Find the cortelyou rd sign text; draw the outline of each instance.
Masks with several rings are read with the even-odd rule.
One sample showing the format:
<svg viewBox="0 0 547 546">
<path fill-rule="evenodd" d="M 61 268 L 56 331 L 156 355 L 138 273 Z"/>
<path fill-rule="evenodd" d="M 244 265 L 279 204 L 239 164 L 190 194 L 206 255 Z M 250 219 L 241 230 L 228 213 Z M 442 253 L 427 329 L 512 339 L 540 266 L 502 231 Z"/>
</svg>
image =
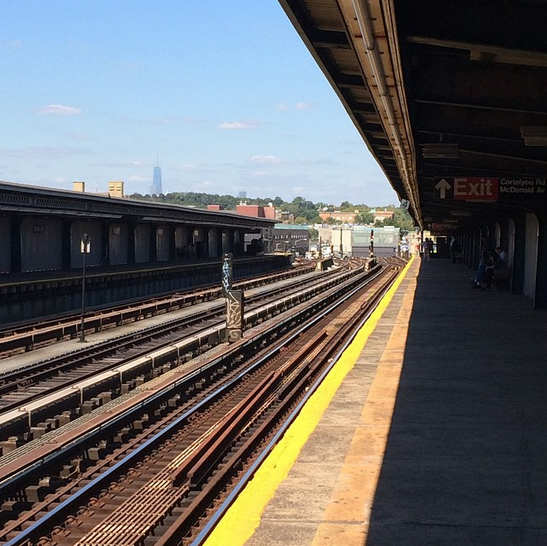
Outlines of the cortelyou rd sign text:
<svg viewBox="0 0 547 546">
<path fill-rule="evenodd" d="M 547 187 L 546 180 L 545 178 L 499 178 L 499 192 L 501 197 L 527 196 L 544 195 Z"/>
</svg>

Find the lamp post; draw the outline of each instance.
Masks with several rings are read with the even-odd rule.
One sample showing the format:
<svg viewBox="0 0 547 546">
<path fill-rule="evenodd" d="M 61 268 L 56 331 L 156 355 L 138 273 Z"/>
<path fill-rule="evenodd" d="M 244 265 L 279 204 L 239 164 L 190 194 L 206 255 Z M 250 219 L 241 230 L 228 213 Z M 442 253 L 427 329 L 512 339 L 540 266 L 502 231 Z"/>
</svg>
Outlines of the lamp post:
<svg viewBox="0 0 547 546">
<path fill-rule="evenodd" d="M 305 238 L 301 238 L 294 241 L 292 241 L 292 247 L 290 248 L 294 248 L 294 252 L 298 252 L 298 243 L 303 242 L 307 243 L 307 248 L 309 251 L 309 239 Z"/>
<path fill-rule="evenodd" d="M 86 342 L 85 333 L 85 296 L 86 274 L 86 257 L 90 252 L 90 244 L 91 240 L 88 234 L 84 233 L 81 240 L 81 251 L 83 260 L 82 273 L 82 297 L 81 295 L 82 305 L 81 320 L 80 335 L 79 342 Z"/>
</svg>

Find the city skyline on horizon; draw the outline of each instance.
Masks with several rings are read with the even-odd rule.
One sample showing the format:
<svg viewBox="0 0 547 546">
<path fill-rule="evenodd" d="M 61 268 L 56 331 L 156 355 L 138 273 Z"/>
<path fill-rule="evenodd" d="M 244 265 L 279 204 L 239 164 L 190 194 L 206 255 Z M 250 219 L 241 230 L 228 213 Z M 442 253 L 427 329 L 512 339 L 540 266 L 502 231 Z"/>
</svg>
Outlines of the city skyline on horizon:
<svg viewBox="0 0 547 546">
<path fill-rule="evenodd" d="M 163 193 L 162 184 L 162 175 L 161 168 L 159 164 L 159 159 L 153 171 L 153 175 L 152 184 L 150 190 L 152 195 L 160 195 Z"/>
</svg>

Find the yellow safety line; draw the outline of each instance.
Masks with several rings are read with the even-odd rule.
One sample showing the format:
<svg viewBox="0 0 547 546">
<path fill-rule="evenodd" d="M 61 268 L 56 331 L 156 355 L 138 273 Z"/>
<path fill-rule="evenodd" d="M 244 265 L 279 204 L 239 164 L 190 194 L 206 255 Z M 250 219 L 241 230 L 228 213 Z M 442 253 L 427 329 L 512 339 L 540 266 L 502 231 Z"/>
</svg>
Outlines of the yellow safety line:
<svg viewBox="0 0 547 546">
<path fill-rule="evenodd" d="M 253 534 L 258 527 L 264 510 L 280 484 L 287 476 L 302 449 L 313 432 L 347 374 L 351 371 L 360 355 L 367 340 L 375 328 L 409 269 L 414 259 L 412 257 L 369 319 L 361 329 L 318 389 L 313 395 L 267 459 L 263 463 L 247 486 L 241 493 L 205 542 L 205 546 L 239 546 L 244 544 Z"/>
</svg>

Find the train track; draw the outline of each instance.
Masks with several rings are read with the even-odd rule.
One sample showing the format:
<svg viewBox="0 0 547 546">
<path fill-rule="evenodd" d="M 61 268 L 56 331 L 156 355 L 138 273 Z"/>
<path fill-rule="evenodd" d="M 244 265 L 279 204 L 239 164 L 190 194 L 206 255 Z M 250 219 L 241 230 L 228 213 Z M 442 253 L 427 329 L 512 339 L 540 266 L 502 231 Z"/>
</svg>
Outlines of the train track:
<svg viewBox="0 0 547 546">
<path fill-rule="evenodd" d="M 222 514 L 229 493 L 256 462 L 270 449 L 272 440 L 328 368 L 396 276 L 398 267 L 393 266 L 363 289 L 364 279 L 343 297 L 333 292 L 326 303 L 318 296 L 311 302 L 297 306 L 283 319 L 278 317 L 273 328 L 264 324 L 233 346 L 219 350 L 207 360 L 189 362 L 184 370 L 172 370 L 131 396 L 101 414 L 84 416 L 78 425 L 75 421 L 38 447 L 14 455 L 11 462 L 4 464 L 0 489 L 3 524 L 0 543 L 14 545 L 79 544 L 84 545 L 125 544 L 197 544 L 208 531 L 199 521 L 209 524 Z M 317 306 L 318 313 L 310 319 L 310 306 Z M 47 484 L 43 477 L 46 473 L 50 478 Z M 269 348 L 256 355 L 263 346 Z"/>
<path fill-rule="evenodd" d="M 3 451 L 13 448 L 42 435 L 48 430 L 56 427 L 58 422 L 66 422 L 66 414 L 72 418 L 132 389 L 143 381 L 159 375 L 172 367 L 192 358 L 212 346 L 224 341 L 223 302 L 209 302 L 204 310 L 191 312 L 187 315 L 158 326 L 58 357 L 35 365 L 25 370 L 17 370 L 0 376 L 0 440 L 7 441 L 11 437 L 11 446 L 4 444 Z M 273 316 L 285 308 L 354 277 L 354 271 L 340 270 L 323 276 L 301 277 L 270 288 L 255 289 L 250 297 L 246 322 L 248 327 L 266 316 Z M 266 302 L 277 298 L 281 292 L 284 298 L 270 305 Z"/>
<path fill-rule="evenodd" d="M 176 311 L 190 305 L 216 299 L 221 297 L 221 287 L 211 286 L 163 296 L 129 302 L 103 309 L 90 310 L 85 314 L 83 323 L 84 333 L 96 332 L 130 323 L 161 314 Z M 0 359 L 39 348 L 62 340 L 75 338 L 82 333 L 81 313 L 65 315 L 43 320 L 10 325 L 0 329 Z M 246 291 L 257 287 L 306 274 L 314 271 L 314 264 L 303 264 L 297 268 L 277 273 L 242 280 L 235 283 L 233 288 Z"/>
</svg>

